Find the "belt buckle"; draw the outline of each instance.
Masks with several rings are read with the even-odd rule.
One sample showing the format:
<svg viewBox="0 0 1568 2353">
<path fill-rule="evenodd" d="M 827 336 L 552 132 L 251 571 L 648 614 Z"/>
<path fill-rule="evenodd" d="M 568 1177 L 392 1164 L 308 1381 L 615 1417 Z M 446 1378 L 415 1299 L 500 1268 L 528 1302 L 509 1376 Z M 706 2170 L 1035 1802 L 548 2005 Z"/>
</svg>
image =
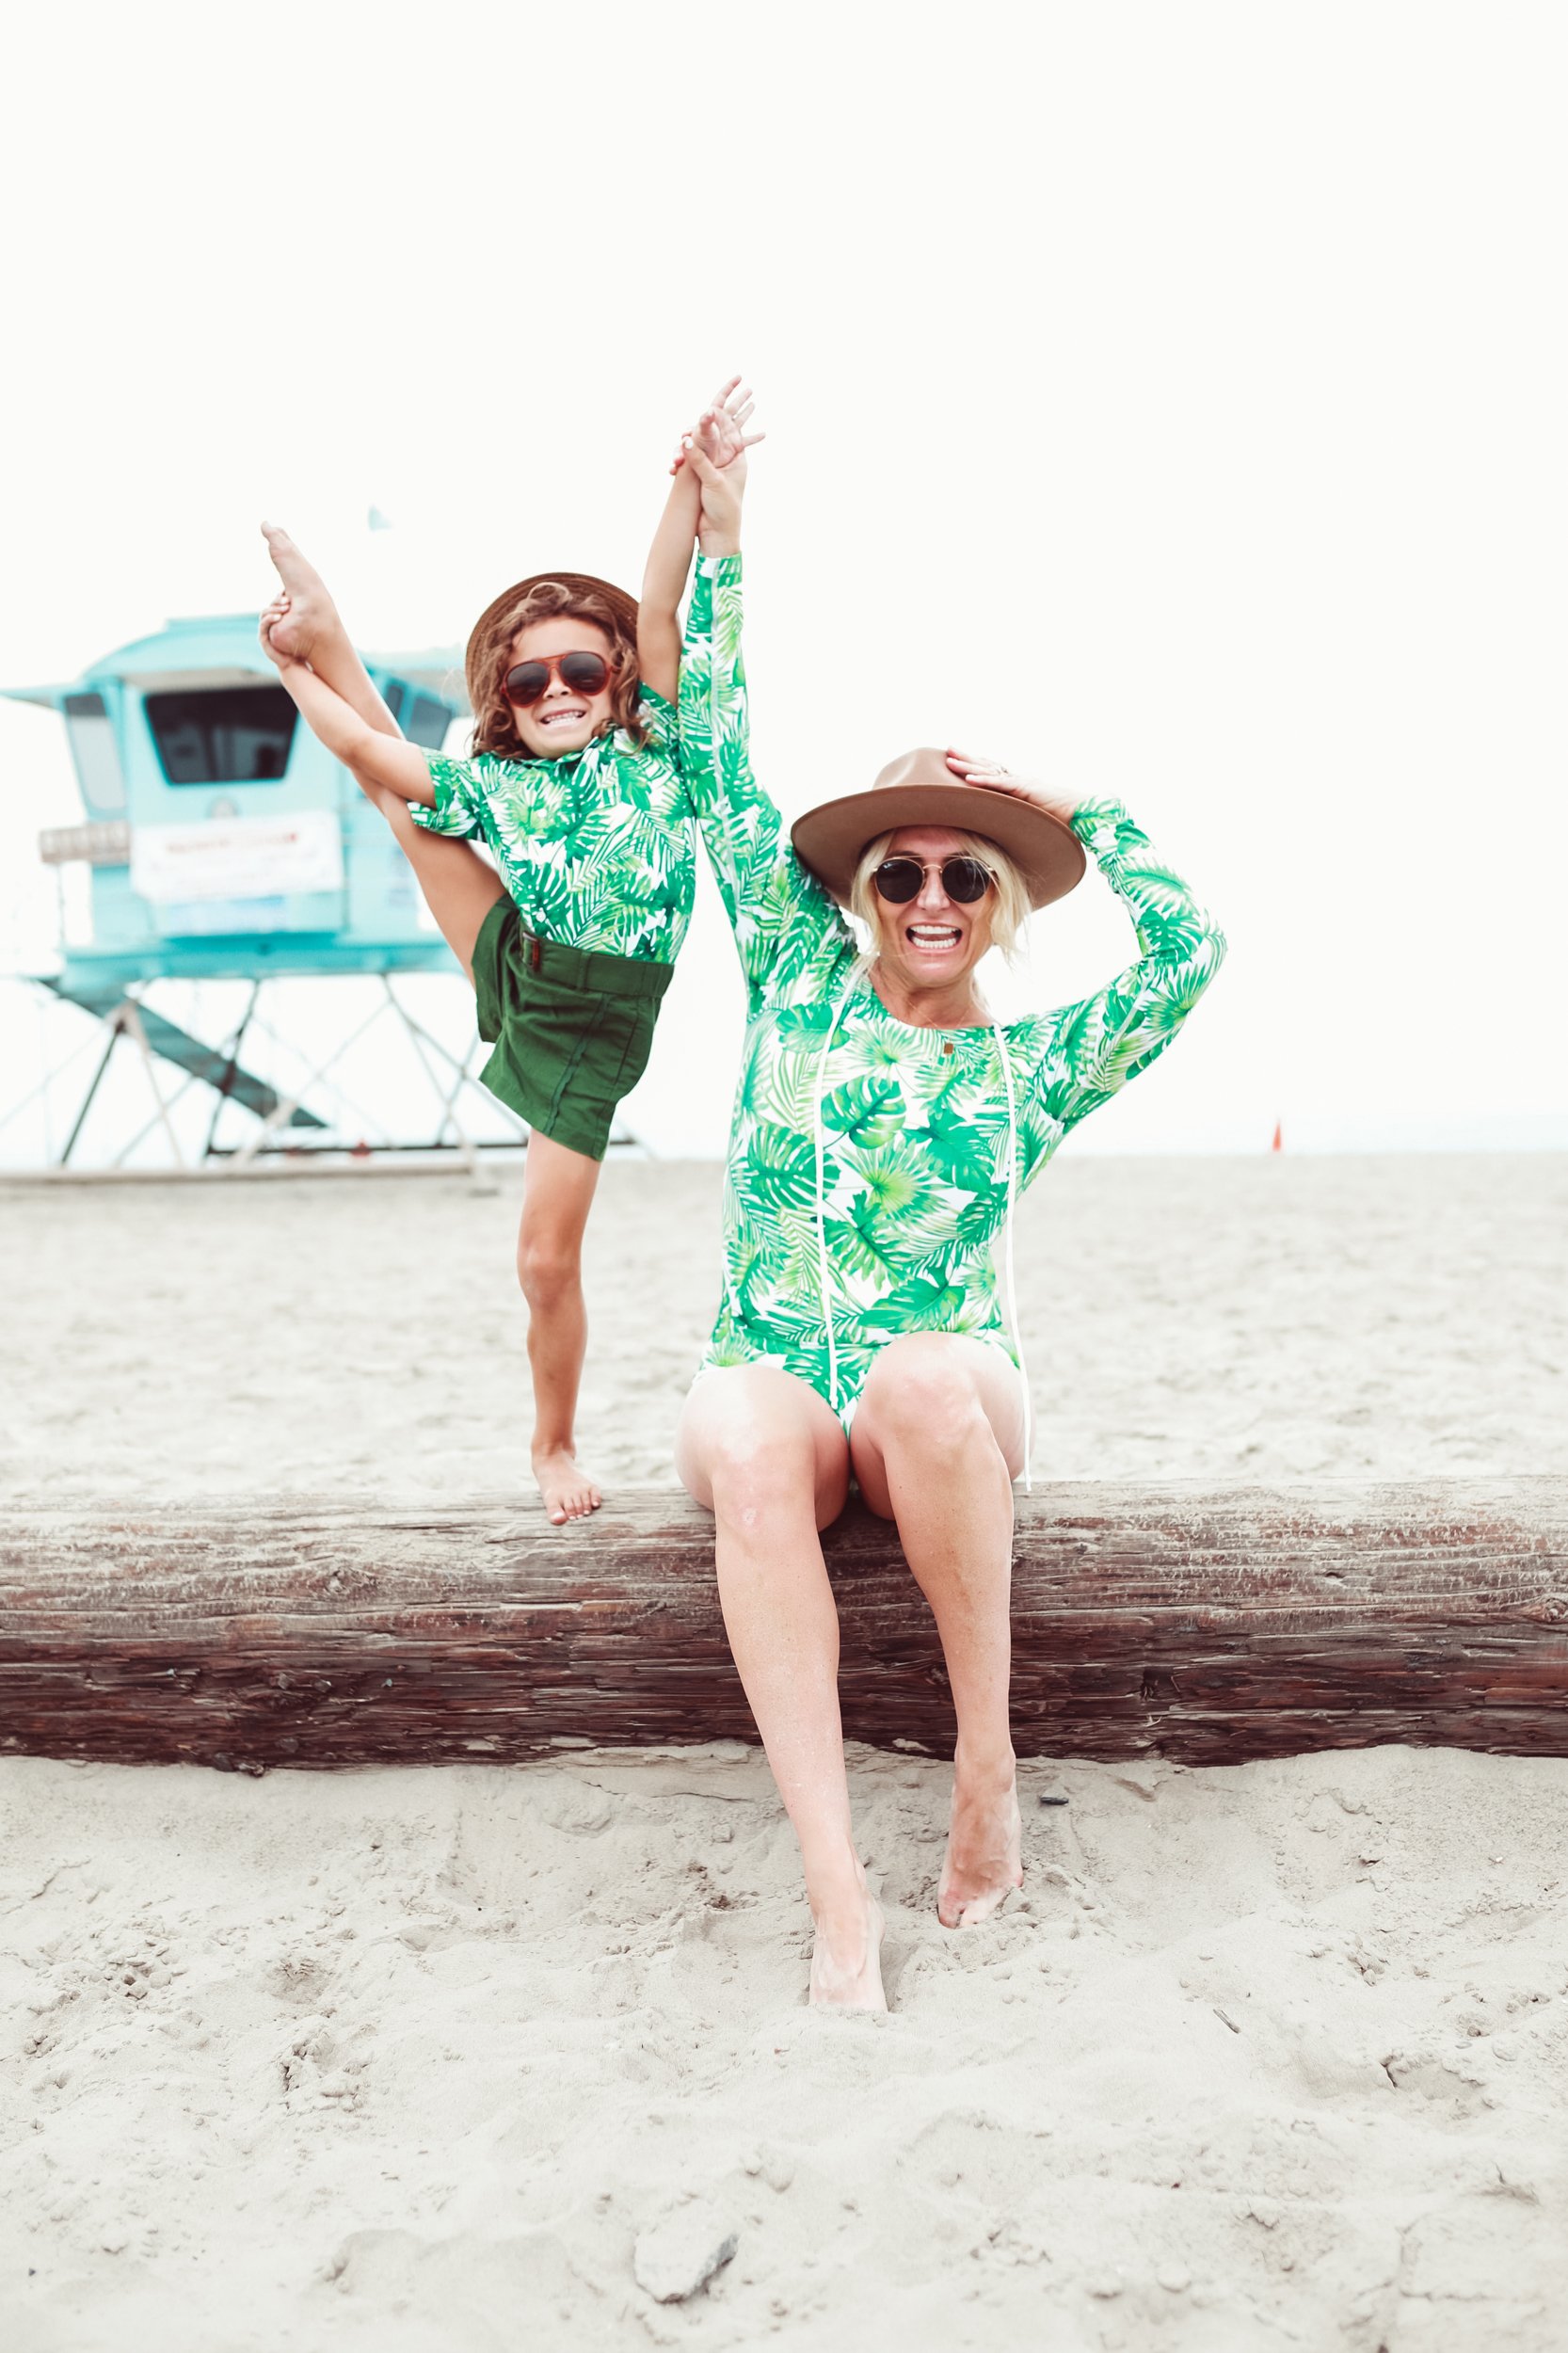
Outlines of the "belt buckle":
<svg viewBox="0 0 1568 2353">
<path fill-rule="evenodd" d="M 529 944 L 529 965 L 534 971 L 538 972 L 542 968 L 542 941 L 537 936 L 528 935 Z"/>
</svg>

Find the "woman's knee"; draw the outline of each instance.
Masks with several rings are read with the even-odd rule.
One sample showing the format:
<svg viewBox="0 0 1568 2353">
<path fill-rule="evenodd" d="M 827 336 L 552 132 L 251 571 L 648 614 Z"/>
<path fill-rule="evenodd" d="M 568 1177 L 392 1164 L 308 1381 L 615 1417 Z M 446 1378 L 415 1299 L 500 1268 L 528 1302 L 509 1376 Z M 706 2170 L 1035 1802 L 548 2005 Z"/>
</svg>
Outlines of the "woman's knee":
<svg viewBox="0 0 1568 2353">
<path fill-rule="evenodd" d="M 737 1427 L 727 1431 L 712 1451 L 709 1469 L 716 1513 L 736 1525 L 756 1529 L 805 1513 L 814 1517 L 815 1485 L 813 1452 L 808 1442 Z"/>
<path fill-rule="evenodd" d="M 878 1431 L 890 1438 L 909 1440 L 945 1452 L 960 1449 L 989 1425 L 972 1369 L 946 1335 L 911 1335 L 890 1343 L 880 1355 L 868 1380 L 862 1410 L 872 1408 Z"/>
<path fill-rule="evenodd" d="M 707 1434 L 705 1467 L 716 1515 L 737 1527 L 754 1530 L 801 1514 L 815 1515 L 816 1463 L 810 1433 L 779 1427 L 771 1418 L 748 1413 L 743 1405 L 717 1417 Z"/>
</svg>

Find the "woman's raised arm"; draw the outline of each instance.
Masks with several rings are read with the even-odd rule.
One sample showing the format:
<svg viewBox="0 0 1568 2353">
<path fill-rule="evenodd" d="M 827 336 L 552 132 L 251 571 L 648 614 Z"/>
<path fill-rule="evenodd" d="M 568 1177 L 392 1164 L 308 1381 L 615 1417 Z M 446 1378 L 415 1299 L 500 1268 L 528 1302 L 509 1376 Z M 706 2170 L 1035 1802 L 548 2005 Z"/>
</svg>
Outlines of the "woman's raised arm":
<svg viewBox="0 0 1568 2353">
<path fill-rule="evenodd" d="M 1027 801 L 1069 826 L 1132 916 L 1142 954 L 1104 989 L 1055 1015 L 1055 1032 L 1040 1065 L 1039 1080 L 1045 1109 L 1066 1128 L 1076 1124 L 1155 1060 L 1172 1040 L 1225 956 L 1225 937 L 1185 882 L 1166 865 L 1120 802 L 1107 798 L 1076 804 L 1039 783 L 1017 777 L 1000 763 L 950 749 L 946 758 L 955 776 L 972 785 Z"/>
<path fill-rule="evenodd" d="M 740 520 L 744 476 L 734 464 L 717 471 L 698 447 L 686 453 L 702 488 L 701 548 L 687 621 L 679 703 L 682 767 L 689 796 L 735 937 L 753 1002 L 766 984 L 854 953 L 854 939 L 828 894 L 802 866 L 788 843 L 780 812 L 752 773 L 742 636 L 743 607 Z"/>
<path fill-rule="evenodd" d="M 737 376 L 723 383 L 690 436 L 683 436 L 670 467 L 674 479 L 649 551 L 639 604 L 638 628 L 639 670 L 642 680 L 668 703 L 676 702 L 681 647 L 680 606 L 687 583 L 699 519 L 700 483 L 685 460 L 689 443 L 695 440 L 719 470 L 739 461 L 744 481 L 744 453 L 766 436 L 744 431 L 755 408 L 751 392 Z"/>
<path fill-rule="evenodd" d="M 1071 814 L 1071 826 L 1134 920 L 1141 952 L 1138 960 L 1093 996 L 1062 1010 L 1039 1076 L 1046 1109 L 1064 1128 L 1073 1127 L 1152 1063 L 1171 1042 L 1220 968 L 1226 947 L 1224 936 L 1185 882 L 1163 861 L 1123 806 L 1111 798 L 1080 804 Z"/>
</svg>

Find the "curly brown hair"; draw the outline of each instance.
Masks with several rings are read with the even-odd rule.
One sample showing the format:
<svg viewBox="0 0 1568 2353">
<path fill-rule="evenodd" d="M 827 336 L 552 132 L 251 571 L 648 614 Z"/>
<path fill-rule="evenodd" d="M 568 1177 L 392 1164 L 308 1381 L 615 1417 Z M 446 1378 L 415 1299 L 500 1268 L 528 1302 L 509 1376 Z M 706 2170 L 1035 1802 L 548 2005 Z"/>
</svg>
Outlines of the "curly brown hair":
<svg viewBox="0 0 1568 2353">
<path fill-rule="evenodd" d="M 611 641 L 611 716 L 606 726 L 625 729 L 639 744 L 646 740 L 646 728 L 639 714 L 639 666 L 635 632 L 636 605 L 628 595 L 577 574 L 526 581 L 496 600 L 476 623 L 466 648 L 465 674 L 474 721 L 472 749 L 503 759 L 522 760 L 534 757 L 518 736 L 513 712 L 504 691 L 506 675 L 514 664 L 513 646 L 520 632 L 534 623 L 562 616 L 591 622 Z"/>
</svg>

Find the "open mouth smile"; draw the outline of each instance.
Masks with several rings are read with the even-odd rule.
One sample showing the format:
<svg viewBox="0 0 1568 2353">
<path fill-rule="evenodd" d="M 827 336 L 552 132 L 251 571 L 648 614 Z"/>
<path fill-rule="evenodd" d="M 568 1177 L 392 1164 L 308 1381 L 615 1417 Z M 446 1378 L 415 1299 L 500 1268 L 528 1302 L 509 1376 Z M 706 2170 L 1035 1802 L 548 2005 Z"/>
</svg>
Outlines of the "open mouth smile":
<svg viewBox="0 0 1568 2353">
<path fill-rule="evenodd" d="M 547 728 L 559 725 L 574 725 L 580 723 L 589 715 L 585 706 L 568 705 L 555 707 L 549 712 L 538 714 L 537 723 L 541 728 Z"/>
<path fill-rule="evenodd" d="M 962 936 L 960 927 L 927 923 L 920 923 L 906 926 L 905 937 L 916 949 L 937 950 L 954 947 L 960 943 Z"/>
</svg>

